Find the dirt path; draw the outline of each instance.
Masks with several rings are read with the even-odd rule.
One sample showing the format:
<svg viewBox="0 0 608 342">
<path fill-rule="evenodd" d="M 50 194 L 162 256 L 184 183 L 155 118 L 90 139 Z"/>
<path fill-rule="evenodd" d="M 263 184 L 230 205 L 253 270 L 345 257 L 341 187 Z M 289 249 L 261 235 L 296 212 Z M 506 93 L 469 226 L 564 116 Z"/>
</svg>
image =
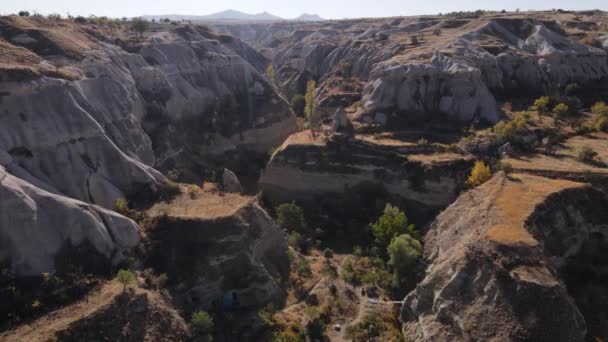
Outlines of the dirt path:
<svg viewBox="0 0 608 342">
<path fill-rule="evenodd" d="M 0 340 L 6 342 L 20 342 L 24 341 L 33 342 L 43 342 L 47 341 L 54 336 L 55 332 L 66 329 L 71 323 L 91 315 L 103 307 L 110 304 L 116 296 L 121 294 L 123 290 L 123 286 L 114 280 L 105 284 L 99 289 L 95 290 L 85 298 L 71 305 L 62 308 L 47 314 L 37 320 L 30 323 L 22 325 L 12 330 L 0 334 Z"/>
</svg>

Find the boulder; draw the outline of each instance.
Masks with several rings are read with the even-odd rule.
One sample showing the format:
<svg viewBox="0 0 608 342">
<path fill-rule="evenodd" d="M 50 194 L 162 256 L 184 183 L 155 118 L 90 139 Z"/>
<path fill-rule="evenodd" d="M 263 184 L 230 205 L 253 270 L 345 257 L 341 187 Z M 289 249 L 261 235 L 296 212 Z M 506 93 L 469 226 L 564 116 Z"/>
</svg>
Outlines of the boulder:
<svg viewBox="0 0 608 342">
<path fill-rule="evenodd" d="M 346 112 L 343 107 L 339 107 L 336 111 L 332 119 L 332 133 L 339 133 L 344 134 L 351 137 L 354 133 L 354 129 L 352 124 L 349 120 Z"/>
<path fill-rule="evenodd" d="M 224 169 L 222 177 L 222 183 L 224 191 L 236 193 L 242 193 L 243 191 L 241 184 L 238 178 L 235 173 L 228 169 Z"/>
</svg>

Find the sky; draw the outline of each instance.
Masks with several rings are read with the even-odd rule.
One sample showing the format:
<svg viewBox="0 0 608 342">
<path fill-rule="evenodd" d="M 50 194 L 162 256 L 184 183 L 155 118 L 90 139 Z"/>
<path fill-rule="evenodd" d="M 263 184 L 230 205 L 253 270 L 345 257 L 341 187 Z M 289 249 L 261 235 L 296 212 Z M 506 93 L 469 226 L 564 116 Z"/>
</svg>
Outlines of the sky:
<svg viewBox="0 0 608 342">
<path fill-rule="evenodd" d="M 42 14 L 58 13 L 64 15 L 68 12 L 73 15 L 93 15 L 114 17 L 169 14 L 206 15 L 228 9 L 233 9 L 249 13 L 259 13 L 265 11 L 284 18 L 293 18 L 303 13 L 315 13 L 327 19 L 398 16 L 445 13 L 453 11 L 482 9 L 491 10 L 514 10 L 518 8 L 522 10 L 543 10 L 555 8 L 578 10 L 597 9 L 608 10 L 608 0 L 516 0 L 508 1 L 486 0 L 482 1 L 464 0 L 318 0 L 293 1 L 285 0 L 170 0 L 99 0 L 95 1 L 77 0 L 0 0 L 0 14 L 16 13 L 21 10 L 36 11 Z"/>
</svg>

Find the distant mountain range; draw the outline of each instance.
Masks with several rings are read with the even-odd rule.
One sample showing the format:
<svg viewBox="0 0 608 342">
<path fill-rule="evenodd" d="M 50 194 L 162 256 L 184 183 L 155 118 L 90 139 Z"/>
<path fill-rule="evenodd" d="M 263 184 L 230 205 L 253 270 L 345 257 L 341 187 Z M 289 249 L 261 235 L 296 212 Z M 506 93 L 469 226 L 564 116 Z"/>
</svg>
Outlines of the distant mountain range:
<svg viewBox="0 0 608 342">
<path fill-rule="evenodd" d="M 284 21 L 288 20 L 301 21 L 324 21 L 324 19 L 315 14 L 303 14 L 294 19 L 287 19 L 279 17 L 267 12 L 252 14 L 242 12 L 235 10 L 227 10 L 209 15 L 182 15 L 178 14 L 160 15 L 147 15 L 141 16 L 145 19 L 148 20 L 156 19 L 157 20 L 167 18 L 173 21 L 189 20 L 192 21 L 212 21 L 223 20 L 246 21 Z"/>
</svg>

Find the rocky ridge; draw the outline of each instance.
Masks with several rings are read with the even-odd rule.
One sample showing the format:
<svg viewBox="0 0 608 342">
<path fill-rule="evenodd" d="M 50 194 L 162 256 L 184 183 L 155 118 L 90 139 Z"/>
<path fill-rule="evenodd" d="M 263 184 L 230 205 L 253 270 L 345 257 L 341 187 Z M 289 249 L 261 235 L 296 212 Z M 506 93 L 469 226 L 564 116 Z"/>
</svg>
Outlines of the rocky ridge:
<svg viewBox="0 0 608 342">
<path fill-rule="evenodd" d="M 602 319 L 601 303 L 606 294 L 598 291 L 605 276 L 606 231 L 607 198 L 603 193 L 585 184 L 521 174 L 504 175 L 500 173 L 487 183 L 460 196 L 458 200 L 437 217 L 425 239 L 425 255 L 429 265 L 424 280 L 405 298 L 401 313 L 404 333 L 416 340 L 529 340 L 584 341 L 587 336 L 606 336 L 605 323 Z M 591 292 L 598 302 L 589 301 Z"/>
<path fill-rule="evenodd" d="M 370 135 L 358 135 L 354 138 L 326 137 L 319 133 L 313 138 L 310 131 L 304 131 L 291 136 L 274 154 L 261 176 L 259 185 L 264 194 L 280 202 L 295 200 L 309 201 L 318 201 L 329 195 L 344 195 L 364 185 L 378 185 L 389 193 L 409 203 L 411 216 L 417 211 L 421 213 L 428 213 L 446 206 L 456 198 L 472 164 L 471 158 L 464 153 L 448 151 L 448 147 L 421 146 L 396 139 L 375 139 Z"/>
<path fill-rule="evenodd" d="M 572 82 L 584 86 L 608 78 L 608 53 L 600 47 L 583 44 L 579 39 L 586 36 L 601 36 L 606 29 L 601 23 L 607 21 L 603 12 L 571 13 L 534 12 L 517 14 L 495 14 L 458 18 L 432 16 L 330 21 L 319 23 L 286 23 L 239 25 L 216 25 L 218 30 L 235 34 L 261 51 L 277 65 L 282 82 L 288 94 L 304 92 L 305 84 L 301 79 L 312 78 L 322 83 L 341 71 L 343 65 L 348 64 L 353 77 L 367 82 L 362 94 L 363 111 L 359 117 L 374 116 L 377 111 L 398 116 L 402 113 L 424 115 L 441 113 L 468 122 L 474 119 L 496 122 L 499 118 L 499 109 L 496 102 L 512 95 L 523 96 L 551 93 L 562 89 Z"/>
</svg>

